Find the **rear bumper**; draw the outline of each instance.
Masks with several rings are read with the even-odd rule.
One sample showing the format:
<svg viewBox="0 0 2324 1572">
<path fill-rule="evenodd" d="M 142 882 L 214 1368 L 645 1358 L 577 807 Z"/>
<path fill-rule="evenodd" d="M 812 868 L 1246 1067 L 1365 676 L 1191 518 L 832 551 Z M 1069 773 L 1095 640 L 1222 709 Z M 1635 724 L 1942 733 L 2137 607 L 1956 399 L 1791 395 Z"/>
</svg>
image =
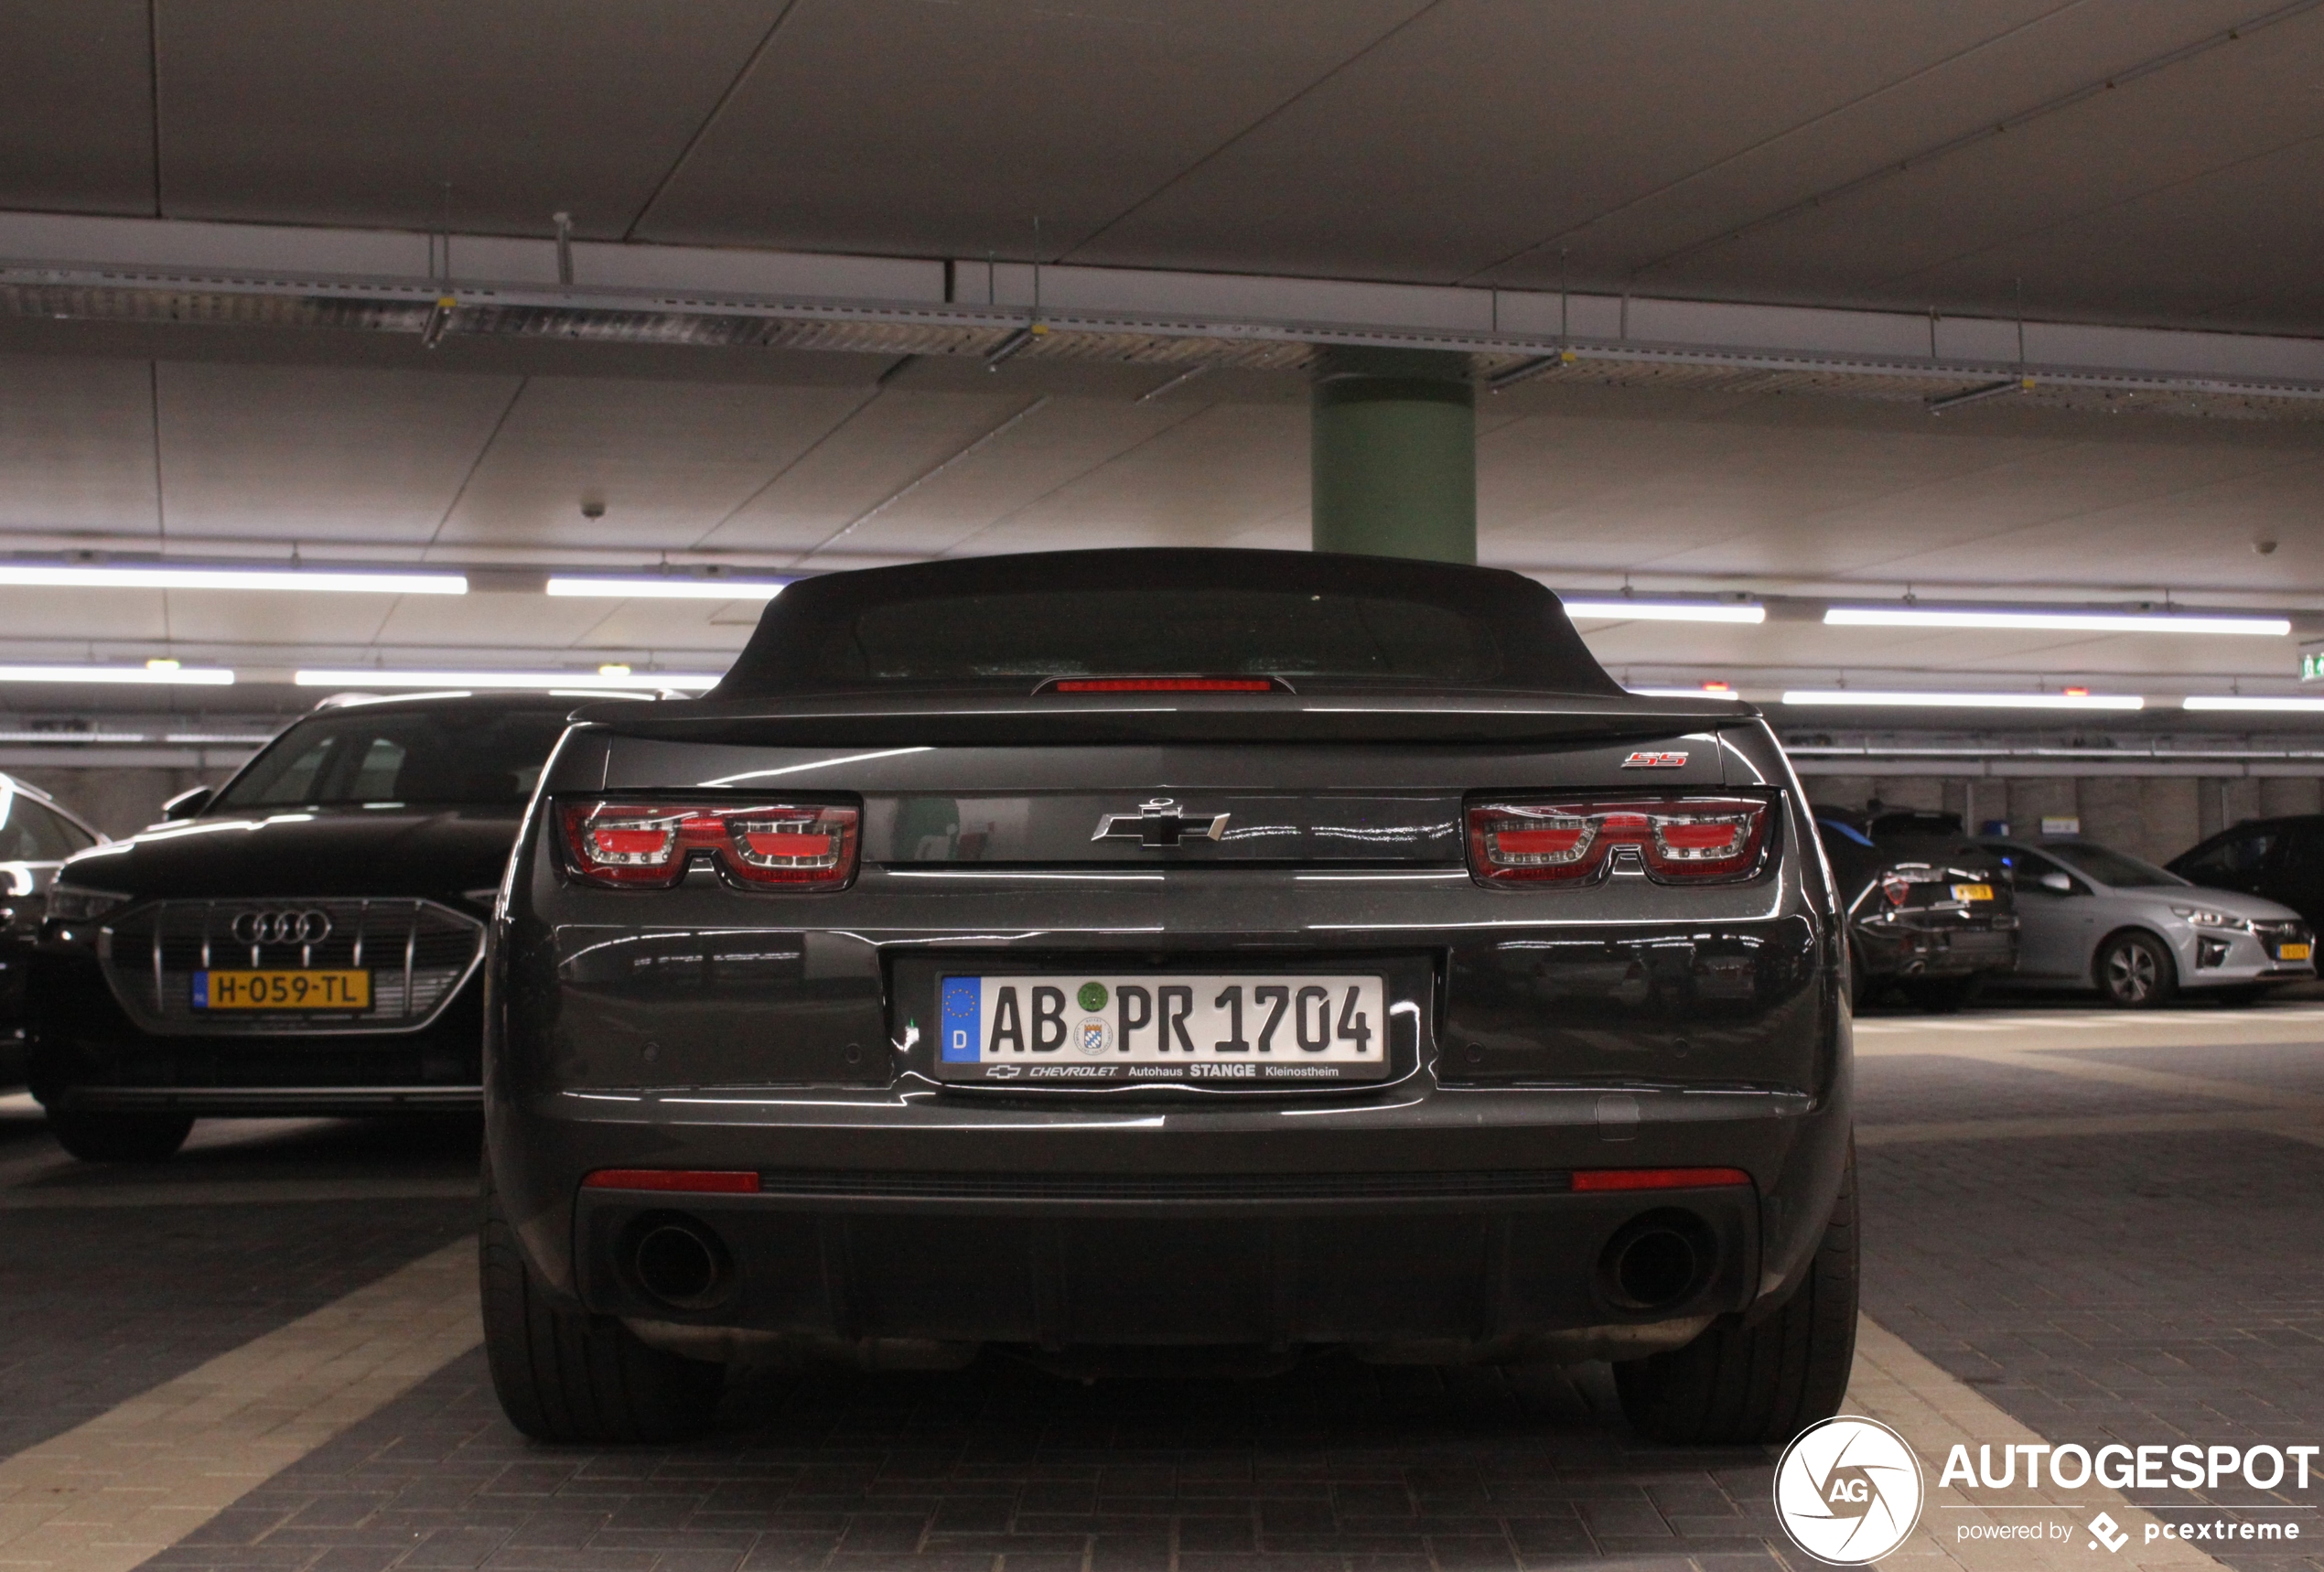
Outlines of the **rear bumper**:
<svg viewBox="0 0 2324 1572">
<path fill-rule="evenodd" d="M 1759 1273 L 1759 1199 L 1749 1184 L 1626 1194 L 1558 1194 L 1554 1175 L 1512 1175 L 1466 1199 L 1396 1198 L 1393 1182 L 1350 1196 L 1266 1196 L 1267 1184 L 1245 1185 L 1243 1198 L 1125 1199 L 1102 1182 L 1001 1199 L 971 1185 L 923 1184 L 909 1199 L 869 1182 L 850 1190 L 841 1176 L 768 1176 L 769 1194 L 686 1197 L 586 1189 L 576 1213 L 582 1300 L 595 1309 L 639 1320 L 736 1327 L 811 1341 L 913 1341 L 1028 1344 L 1053 1351 L 1103 1345 L 1358 1346 L 1411 1358 L 1423 1350 L 1550 1352 L 1568 1357 L 1648 1350 L 1687 1341 L 1716 1315 L 1747 1308 Z M 706 1293 L 660 1297 L 650 1240 L 673 1224 L 708 1244 L 719 1270 Z"/>
<path fill-rule="evenodd" d="M 1941 978 L 2010 973 L 2017 968 L 2019 939 L 2017 930 L 1920 927 L 1900 923 L 1857 923 L 1851 926 L 1851 942 L 1867 975 L 1883 978 L 1927 977 Z"/>
<path fill-rule="evenodd" d="M 1324 1343 L 1469 1357 L 1520 1351 L 1565 1358 L 1625 1356 L 1684 1343 L 1717 1317 L 1747 1314 L 1788 1296 L 1823 1233 L 1846 1157 L 1845 1076 L 1820 1107 L 1799 1093 L 1445 1088 L 1383 1095 L 1376 1106 L 1165 1108 L 795 1093 L 759 1096 L 556 1094 L 487 1108 L 495 1179 L 538 1276 L 570 1302 L 658 1327 L 725 1328 L 814 1341 L 883 1340 L 1021 1343 L 1054 1349 L 1099 1344 L 1283 1346 Z M 644 1234 L 670 1223 L 707 1235 L 725 1265 L 717 1292 L 685 1304 L 656 1292 L 639 1259 Z M 1617 1236 L 1662 1226 L 1686 1237 L 1699 1258 L 1678 1293 L 1625 1300 L 1609 1265 Z M 710 1196 L 583 1187 L 592 1170 L 636 1167 L 757 1170 L 761 1193 Z M 1740 1168 L 1751 1183 L 1657 1190 L 1574 1192 L 1576 1169 Z"/>
</svg>

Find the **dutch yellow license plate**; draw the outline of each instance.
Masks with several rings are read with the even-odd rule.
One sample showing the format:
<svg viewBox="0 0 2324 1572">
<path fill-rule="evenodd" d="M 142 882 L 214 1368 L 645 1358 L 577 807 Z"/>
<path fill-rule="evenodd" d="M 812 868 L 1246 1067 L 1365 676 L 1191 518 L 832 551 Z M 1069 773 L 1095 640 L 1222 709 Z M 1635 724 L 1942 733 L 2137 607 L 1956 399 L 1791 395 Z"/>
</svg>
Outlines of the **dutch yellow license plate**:
<svg viewBox="0 0 2324 1572">
<path fill-rule="evenodd" d="M 2278 959 L 2285 961 L 2306 961 L 2311 959 L 2312 946 L 2306 942 L 2288 942 L 2281 945 L 2278 951 Z"/>
<path fill-rule="evenodd" d="M 213 1009 L 361 1011 L 371 1006 L 371 975 L 367 970 L 267 969 L 194 972 L 191 982 L 191 1004 L 196 1010 Z"/>
<path fill-rule="evenodd" d="M 1974 883 L 1971 884 L 1956 884 L 1952 887 L 1952 898 L 1957 901 L 1991 901 L 1994 898 L 1993 888 L 1989 884 Z"/>
</svg>

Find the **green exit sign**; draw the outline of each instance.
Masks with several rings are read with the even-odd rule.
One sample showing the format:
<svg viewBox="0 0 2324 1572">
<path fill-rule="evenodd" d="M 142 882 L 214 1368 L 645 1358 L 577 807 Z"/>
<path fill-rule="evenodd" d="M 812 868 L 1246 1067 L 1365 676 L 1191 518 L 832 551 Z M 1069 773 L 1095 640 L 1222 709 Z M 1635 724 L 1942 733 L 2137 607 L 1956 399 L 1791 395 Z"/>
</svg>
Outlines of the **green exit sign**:
<svg viewBox="0 0 2324 1572">
<path fill-rule="evenodd" d="M 2324 680 L 2324 651 L 2304 652 L 2301 663 L 2301 680 L 2306 681 Z"/>
</svg>

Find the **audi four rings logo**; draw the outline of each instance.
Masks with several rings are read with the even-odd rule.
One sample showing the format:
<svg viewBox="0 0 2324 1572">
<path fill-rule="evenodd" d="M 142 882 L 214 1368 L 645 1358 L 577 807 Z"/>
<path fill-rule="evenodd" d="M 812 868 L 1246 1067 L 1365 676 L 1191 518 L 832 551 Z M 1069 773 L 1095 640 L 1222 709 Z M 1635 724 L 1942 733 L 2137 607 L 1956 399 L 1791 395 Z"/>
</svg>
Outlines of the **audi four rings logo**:
<svg viewBox="0 0 2324 1572">
<path fill-rule="evenodd" d="M 235 940 L 251 944 L 310 944 L 321 942 L 332 931 L 329 915 L 317 908 L 301 910 L 244 911 L 232 918 L 230 930 Z"/>
</svg>

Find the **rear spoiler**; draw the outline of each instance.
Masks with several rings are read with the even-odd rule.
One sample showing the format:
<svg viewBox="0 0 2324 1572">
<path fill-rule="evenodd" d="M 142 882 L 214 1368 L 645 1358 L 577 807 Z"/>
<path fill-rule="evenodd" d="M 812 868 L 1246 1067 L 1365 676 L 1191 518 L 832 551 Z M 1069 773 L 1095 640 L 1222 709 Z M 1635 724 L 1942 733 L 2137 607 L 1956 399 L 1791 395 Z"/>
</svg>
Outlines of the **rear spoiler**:
<svg viewBox="0 0 2324 1572">
<path fill-rule="evenodd" d="M 725 703 L 714 699 L 644 706 L 589 705 L 576 712 L 576 723 L 600 725 L 622 736 L 690 742 L 766 746 L 906 746 L 1249 743 L 1499 745 L 1658 738 L 1756 719 L 1759 712 L 1745 704 L 1514 694 L 1303 695 L 1287 694 L 1201 695 L 1199 700 L 1153 694 L 1028 697 L 1022 694 L 931 697 L 881 694 L 853 703 L 844 699 Z"/>
</svg>

